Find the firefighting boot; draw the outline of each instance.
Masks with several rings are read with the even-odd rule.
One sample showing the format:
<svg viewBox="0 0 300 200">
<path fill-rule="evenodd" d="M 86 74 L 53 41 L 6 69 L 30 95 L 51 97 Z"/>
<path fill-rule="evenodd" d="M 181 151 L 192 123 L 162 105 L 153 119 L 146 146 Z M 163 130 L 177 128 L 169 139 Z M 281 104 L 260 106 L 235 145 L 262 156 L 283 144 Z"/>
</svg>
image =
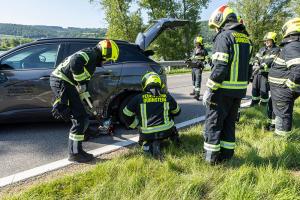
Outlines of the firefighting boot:
<svg viewBox="0 0 300 200">
<path fill-rule="evenodd" d="M 269 123 L 263 128 L 267 131 L 275 131 L 275 124 Z"/>
<path fill-rule="evenodd" d="M 152 154 L 154 158 L 158 160 L 163 161 L 164 158 L 162 153 L 161 150 L 161 143 L 160 145 L 161 141 L 160 140 L 156 140 L 152 142 Z"/>
<path fill-rule="evenodd" d="M 259 104 L 259 100 L 252 100 L 250 106 L 251 107 L 255 106 Z"/>
<path fill-rule="evenodd" d="M 82 141 L 77 141 L 69 140 L 69 155 L 68 160 L 72 162 L 83 163 L 85 163 L 90 161 L 94 159 L 94 157 L 93 155 L 86 152 L 82 149 Z"/>
<path fill-rule="evenodd" d="M 178 132 L 175 126 L 172 131 L 173 131 L 173 133 L 170 137 L 171 142 L 177 147 L 180 147 L 181 145 L 181 143 Z"/>
<path fill-rule="evenodd" d="M 195 90 L 194 90 L 189 94 L 192 96 L 196 95 L 195 94 Z"/>
<path fill-rule="evenodd" d="M 195 99 L 198 101 L 202 100 L 200 98 L 200 93 L 198 92 L 196 92 L 194 98 Z"/>
</svg>

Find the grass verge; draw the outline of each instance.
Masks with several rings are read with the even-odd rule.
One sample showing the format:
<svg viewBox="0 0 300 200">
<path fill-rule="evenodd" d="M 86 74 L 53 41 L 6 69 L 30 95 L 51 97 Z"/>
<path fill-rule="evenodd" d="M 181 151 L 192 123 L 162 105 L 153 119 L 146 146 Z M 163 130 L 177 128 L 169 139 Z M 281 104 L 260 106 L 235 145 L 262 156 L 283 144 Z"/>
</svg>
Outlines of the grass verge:
<svg viewBox="0 0 300 200">
<path fill-rule="evenodd" d="M 218 166 L 211 166 L 203 162 L 201 158 L 203 142 L 201 125 L 180 131 L 183 142 L 182 148 L 178 149 L 171 145 L 165 149 L 165 162 L 160 162 L 143 155 L 139 148 L 133 148 L 126 154 L 105 162 L 101 162 L 89 171 L 66 176 L 57 179 L 43 184 L 35 185 L 19 194 L 8 194 L 3 199 L 112 199 L 173 199 L 228 199 L 232 200 L 249 199 L 287 199 L 300 200 L 300 177 L 296 175 L 300 169 L 300 105 L 298 101 L 295 108 L 293 133 L 288 139 L 274 137 L 272 133 L 263 129 L 266 119 L 263 107 L 255 107 L 242 111 L 241 119 L 237 126 L 237 147 L 235 157 L 231 161 Z"/>
</svg>

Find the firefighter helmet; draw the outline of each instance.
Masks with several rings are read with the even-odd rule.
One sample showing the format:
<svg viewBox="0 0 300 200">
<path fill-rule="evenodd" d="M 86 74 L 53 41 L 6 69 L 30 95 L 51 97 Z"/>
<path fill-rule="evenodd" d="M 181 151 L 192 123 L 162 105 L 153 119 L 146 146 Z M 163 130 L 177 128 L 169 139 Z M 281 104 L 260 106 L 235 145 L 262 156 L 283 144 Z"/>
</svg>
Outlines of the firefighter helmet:
<svg viewBox="0 0 300 200">
<path fill-rule="evenodd" d="M 102 57 L 104 61 L 110 61 L 110 60 L 114 62 L 118 59 L 119 55 L 119 49 L 118 45 L 112 40 L 107 39 L 100 41 L 97 45 L 97 47 L 101 50 L 102 54 Z"/>
<path fill-rule="evenodd" d="M 231 8 L 227 5 L 223 5 L 221 6 L 213 12 L 209 20 L 209 22 L 208 24 L 211 29 L 218 28 L 220 28 L 225 24 L 226 20 L 230 19 L 233 21 L 237 22 L 237 16 L 233 9 Z"/>
<path fill-rule="evenodd" d="M 200 36 L 196 37 L 194 40 L 194 44 L 200 43 L 198 44 L 203 45 L 203 38 Z"/>
<path fill-rule="evenodd" d="M 149 72 L 145 74 L 142 78 L 142 89 L 144 90 L 148 87 L 153 87 L 162 88 L 162 82 L 160 77 L 157 73 L 153 72 Z"/>
<path fill-rule="evenodd" d="M 274 32 L 270 32 L 266 33 L 265 37 L 264 35 L 263 41 L 269 40 L 273 40 L 274 44 L 275 43 L 277 38 L 277 34 Z"/>
<path fill-rule="evenodd" d="M 292 34 L 296 34 L 296 33 L 300 34 L 300 18 L 294 18 L 290 20 L 283 25 L 282 29 L 282 33 L 284 38 Z"/>
</svg>

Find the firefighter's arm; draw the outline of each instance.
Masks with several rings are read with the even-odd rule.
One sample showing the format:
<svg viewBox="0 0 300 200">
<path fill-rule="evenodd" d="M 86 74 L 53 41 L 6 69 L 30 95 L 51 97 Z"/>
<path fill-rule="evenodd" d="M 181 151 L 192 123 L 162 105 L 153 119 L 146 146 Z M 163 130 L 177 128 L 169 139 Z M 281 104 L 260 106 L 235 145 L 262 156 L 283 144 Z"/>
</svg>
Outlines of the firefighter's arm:
<svg viewBox="0 0 300 200">
<path fill-rule="evenodd" d="M 273 52 L 271 53 L 273 54 L 267 55 L 266 55 L 262 61 L 261 65 L 261 69 L 262 69 L 266 72 L 268 72 L 271 67 L 272 64 L 274 60 L 279 53 L 279 50 L 281 49 L 277 48 L 279 49 Z"/>
<path fill-rule="evenodd" d="M 286 84 L 291 90 L 300 89 L 300 47 L 298 42 L 296 43 L 290 43 L 286 50 L 285 59 L 285 61 L 287 66 L 290 70 L 290 74 Z"/>
<path fill-rule="evenodd" d="M 229 58 L 230 46 L 229 42 L 227 38 L 221 35 L 220 35 L 216 38 L 215 42 L 214 51 L 212 58 L 213 68 L 209 79 L 208 80 L 206 85 L 213 91 L 217 90 L 221 85 L 221 83 L 225 80 L 226 74 L 227 76 Z"/>
<path fill-rule="evenodd" d="M 139 121 L 136 114 L 136 108 L 139 107 L 138 104 L 137 97 L 135 97 L 127 104 L 123 110 L 123 115 L 125 122 L 127 128 L 131 128 L 133 129 L 137 127 L 139 123 Z"/>
<path fill-rule="evenodd" d="M 181 113 L 181 109 L 180 107 L 174 98 L 169 94 L 166 95 L 168 95 L 168 99 L 170 106 L 170 112 L 172 116 L 177 116 Z"/>
<path fill-rule="evenodd" d="M 71 69 L 74 80 L 80 85 L 86 84 L 91 77 L 88 71 L 86 71 L 84 67 L 89 61 L 89 57 L 85 52 L 79 51 L 81 52 L 77 52 L 72 58 L 70 62 L 71 62 Z"/>
</svg>

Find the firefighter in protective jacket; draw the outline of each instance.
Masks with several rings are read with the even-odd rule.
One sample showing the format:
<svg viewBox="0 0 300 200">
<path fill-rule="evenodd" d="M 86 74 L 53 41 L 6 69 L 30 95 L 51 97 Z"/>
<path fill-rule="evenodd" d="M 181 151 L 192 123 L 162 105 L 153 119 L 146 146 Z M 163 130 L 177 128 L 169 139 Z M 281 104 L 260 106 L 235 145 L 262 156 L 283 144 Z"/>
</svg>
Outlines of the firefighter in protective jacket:
<svg viewBox="0 0 300 200">
<path fill-rule="evenodd" d="M 69 142 L 68 146 L 69 152 L 69 161 L 82 162 L 87 162 L 93 159 L 93 155 L 86 152 L 82 149 L 82 141 L 84 140 L 84 136 L 89 124 L 89 115 L 87 111 L 97 116 L 97 112 L 93 108 L 88 89 L 88 82 L 92 77 L 97 67 L 101 67 L 103 63 L 110 60 L 115 61 L 118 59 L 119 53 L 119 49 L 116 43 L 111 40 L 102 40 L 93 48 L 89 48 L 81 50 L 68 57 L 60 64 L 57 67 L 52 73 L 50 77 L 50 85 L 56 99 L 53 105 L 53 114 L 55 118 L 62 118 L 67 121 L 72 120 L 72 126 L 69 133 Z"/>
<path fill-rule="evenodd" d="M 204 47 L 203 43 L 203 39 L 201 36 L 197 36 L 194 41 L 195 47 L 193 54 L 193 56 L 187 61 L 188 65 L 192 68 L 192 73 L 193 91 L 190 95 L 194 96 L 195 99 L 200 100 L 200 91 L 201 87 L 202 73 L 208 58 L 207 56 L 208 56 L 207 50 Z"/>
<path fill-rule="evenodd" d="M 295 100 L 299 97 L 300 93 L 300 18 L 293 18 L 284 24 L 282 28 L 283 38 L 284 38 L 280 45 L 282 49 L 278 57 L 274 59 L 274 64 L 271 69 L 269 73 L 269 79 L 271 90 L 271 96 L 273 104 L 273 109 L 276 116 L 275 121 L 275 134 L 281 136 L 288 136 L 291 131 L 292 127 L 292 118 L 293 108 Z"/>
<path fill-rule="evenodd" d="M 277 34 L 274 32 L 268 32 L 264 37 L 265 47 L 261 48 L 257 54 L 256 54 L 254 63 L 255 69 L 253 74 L 252 91 L 252 100 L 251 104 L 252 106 L 258 104 L 259 102 L 264 105 L 268 103 L 269 99 L 269 91 L 268 74 L 274 59 L 278 54 L 280 50 L 280 48 L 276 46 L 276 38 Z"/>
<path fill-rule="evenodd" d="M 244 25 L 238 22 L 236 13 L 227 5 L 224 5 L 215 10 L 209 20 L 209 27 L 214 28 L 217 32 L 214 41 L 212 60 L 213 65 L 211 74 L 207 82 L 207 89 L 204 94 L 203 103 L 207 108 L 204 132 L 204 156 L 206 161 L 213 164 L 225 160 L 229 159 L 233 156 L 235 147 L 235 124 L 241 100 L 246 94 L 247 85 L 252 72 L 252 70 L 249 66 L 249 61 L 251 56 L 252 46 Z"/>
<path fill-rule="evenodd" d="M 152 145 L 155 141 L 164 139 L 169 138 L 173 141 L 178 144 L 179 142 L 179 138 L 178 133 L 174 124 L 173 118 L 179 114 L 181 110 L 179 106 L 173 97 L 168 93 L 162 92 L 162 83 L 160 78 L 158 74 L 154 72 L 149 72 L 142 77 L 142 86 L 143 92 L 134 97 L 123 110 L 125 120 L 128 127 L 133 128 L 139 127 L 140 137 L 140 143 L 144 142 L 143 149 L 147 152 L 154 154 Z"/>
</svg>

